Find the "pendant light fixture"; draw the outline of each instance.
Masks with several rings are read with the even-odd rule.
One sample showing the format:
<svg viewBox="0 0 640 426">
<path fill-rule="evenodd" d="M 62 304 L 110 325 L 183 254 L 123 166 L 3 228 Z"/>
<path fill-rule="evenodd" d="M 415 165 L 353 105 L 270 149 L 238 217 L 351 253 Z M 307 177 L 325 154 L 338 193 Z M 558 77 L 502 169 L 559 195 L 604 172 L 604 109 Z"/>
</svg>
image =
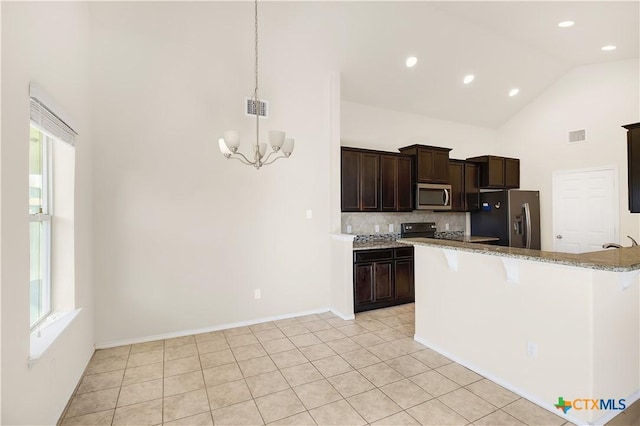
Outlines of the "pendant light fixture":
<svg viewBox="0 0 640 426">
<path fill-rule="evenodd" d="M 272 150 L 265 158 L 267 147 L 266 143 L 260 143 L 260 134 L 259 136 L 260 125 L 259 121 L 260 117 L 261 103 L 258 93 L 258 1 L 255 0 L 255 87 L 252 102 L 250 109 L 256 115 L 256 139 L 253 148 L 253 160 L 251 160 L 237 150 L 240 144 L 239 132 L 235 131 L 225 131 L 222 138 L 218 139 L 220 152 L 228 159 L 236 159 L 245 164 L 253 166 L 258 169 L 265 165 L 269 165 L 281 158 L 289 158 L 294 148 L 294 139 L 285 137 L 285 132 L 277 130 L 269 131 L 269 140 Z M 275 153 L 275 157 L 271 158 Z"/>
</svg>

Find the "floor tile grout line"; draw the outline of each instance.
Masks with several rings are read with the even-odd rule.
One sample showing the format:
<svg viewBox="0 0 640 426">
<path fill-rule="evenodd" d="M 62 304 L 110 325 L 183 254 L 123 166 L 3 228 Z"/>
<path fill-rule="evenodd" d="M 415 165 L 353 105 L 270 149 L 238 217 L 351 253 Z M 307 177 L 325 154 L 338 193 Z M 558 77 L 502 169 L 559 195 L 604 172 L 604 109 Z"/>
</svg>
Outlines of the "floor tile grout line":
<svg viewBox="0 0 640 426">
<path fill-rule="evenodd" d="M 204 371 L 200 357 L 199 350 L 197 345 L 196 343 L 196 348 L 198 363 L 200 366 L 200 372 L 202 379 L 204 389 L 207 400 L 208 411 L 212 422 L 213 422 L 213 410 L 211 406 L 211 401 L 209 397 L 209 393 L 207 385 L 205 379 L 204 375 Z M 226 340 L 226 336 L 225 338 L 225 342 L 228 346 L 228 342 Z"/>
<path fill-rule="evenodd" d="M 116 398 L 113 415 L 111 420 L 110 425 L 113 425 L 114 422 L 116 417 L 116 412 L 118 408 L 118 403 L 122 389 L 122 384 L 124 381 L 124 377 L 131 353 L 131 346 L 129 346 L 129 349 L 127 354 L 127 358 L 125 364 L 125 370 L 123 373 L 123 377 L 121 382 L 121 386 L 119 387 L 118 394 Z"/>
</svg>

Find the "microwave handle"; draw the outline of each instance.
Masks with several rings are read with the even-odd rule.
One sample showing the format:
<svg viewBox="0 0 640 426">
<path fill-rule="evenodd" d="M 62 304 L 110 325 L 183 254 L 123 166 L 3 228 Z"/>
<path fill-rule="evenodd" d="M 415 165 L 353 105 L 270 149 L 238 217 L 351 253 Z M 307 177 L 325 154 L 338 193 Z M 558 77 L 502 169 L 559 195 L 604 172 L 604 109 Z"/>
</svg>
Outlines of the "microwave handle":
<svg viewBox="0 0 640 426">
<path fill-rule="evenodd" d="M 444 202 L 444 206 L 448 206 L 449 204 L 449 191 L 448 189 L 444 189 L 444 196 L 445 194 Z"/>
</svg>

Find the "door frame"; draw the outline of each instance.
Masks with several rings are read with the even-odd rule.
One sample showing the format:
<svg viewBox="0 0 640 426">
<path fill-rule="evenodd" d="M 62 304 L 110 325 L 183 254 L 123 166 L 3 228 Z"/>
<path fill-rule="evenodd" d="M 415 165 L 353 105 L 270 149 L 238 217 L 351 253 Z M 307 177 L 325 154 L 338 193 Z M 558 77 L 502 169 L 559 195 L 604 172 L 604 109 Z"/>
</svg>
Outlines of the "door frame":
<svg viewBox="0 0 640 426">
<path fill-rule="evenodd" d="M 613 173 L 614 200 L 618 200 L 614 204 L 614 239 L 613 243 L 619 243 L 620 237 L 619 239 L 620 226 L 619 228 L 620 214 L 619 175 L 618 166 L 616 165 L 610 165 L 608 166 L 604 166 L 585 168 L 566 170 L 557 170 L 552 172 L 552 227 L 553 251 L 557 250 L 557 240 L 555 237 L 557 234 L 557 212 L 556 207 L 558 203 L 557 179 L 563 175 L 589 172 L 606 171 L 612 171 Z"/>
</svg>

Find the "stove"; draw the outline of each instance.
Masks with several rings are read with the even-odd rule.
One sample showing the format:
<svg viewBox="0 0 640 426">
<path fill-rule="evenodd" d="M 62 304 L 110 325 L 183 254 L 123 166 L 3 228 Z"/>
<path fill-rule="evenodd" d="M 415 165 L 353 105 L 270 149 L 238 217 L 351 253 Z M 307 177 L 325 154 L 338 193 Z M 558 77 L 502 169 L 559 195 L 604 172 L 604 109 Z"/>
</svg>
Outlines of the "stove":
<svg viewBox="0 0 640 426">
<path fill-rule="evenodd" d="M 401 238 L 414 238 L 418 237 L 431 238 L 435 238 L 436 224 L 433 222 L 421 222 L 417 223 L 401 223 Z"/>
</svg>

